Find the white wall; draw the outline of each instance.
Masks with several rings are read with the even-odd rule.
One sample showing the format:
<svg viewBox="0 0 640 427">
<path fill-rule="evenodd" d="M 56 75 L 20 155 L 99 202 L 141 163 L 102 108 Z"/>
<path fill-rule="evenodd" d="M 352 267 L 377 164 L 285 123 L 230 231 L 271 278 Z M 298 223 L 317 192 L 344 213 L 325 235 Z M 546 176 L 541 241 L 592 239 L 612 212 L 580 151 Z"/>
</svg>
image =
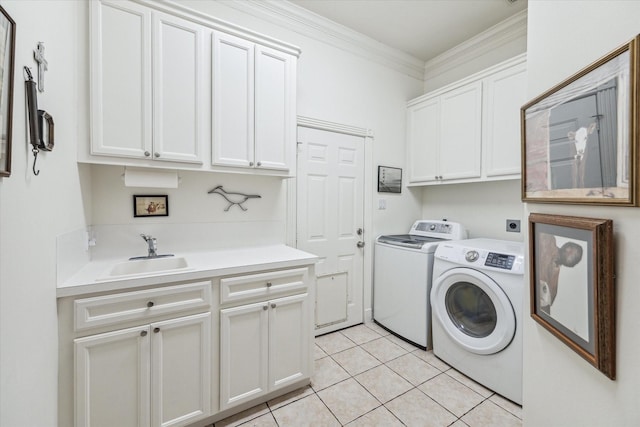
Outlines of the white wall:
<svg viewBox="0 0 640 427">
<path fill-rule="evenodd" d="M 560 214 L 612 219 L 614 224 L 617 301 L 616 308 L 617 340 L 617 380 L 610 380 L 528 317 L 524 325 L 524 426 L 640 426 L 640 365 L 637 361 L 640 345 L 638 334 L 640 327 L 637 304 L 640 299 L 638 280 L 640 276 L 640 249 L 637 243 L 640 239 L 639 212 L 637 208 L 526 204 L 525 215 L 531 212 Z M 528 96 L 533 98 L 632 38 L 640 32 L 640 2 L 620 1 L 535 1 L 529 1 L 528 28 Z M 529 298 L 526 292 L 525 308 L 529 306 Z"/>
<path fill-rule="evenodd" d="M 520 180 L 508 180 L 482 183 L 439 185 L 423 190 L 423 200 L 424 206 L 423 217 L 433 219 L 440 219 L 445 218 L 450 221 L 462 223 L 467 229 L 469 238 L 488 237 L 498 239 L 517 241 L 522 241 L 522 233 L 506 232 L 506 219 L 522 219 L 522 205 L 520 201 Z M 521 222 L 521 229 L 526 225 Z"/>
<path fill-rule="evenodd" d="M 57 324 L 56 301 L 56 235 L 85 226 L 81 181 L 88 183 L 90 179 L 87 169 L 78 167 L 75 157 L 81 113 L 87 106 L 78 104 L 78 15 L 78 1 L 31 1 L 5 0 L 1 4 L 17 23 L 15 63 L 12 176 L 0 180 L 0 336 L 0 425 L 7 427 L 30 425 L 47 427 L 57 425 Z M 33 52 L 39 40 L 45 42 L 45 55 L 49 63 L 49 70 L 46 74 L 46 91 L 39 95 L 39 106 L 54 115 L 56 146 L 53 152 L 41 154 L 38 160 L 39 177 L 31 173 L 32 156 L 27 147 L 23 66 L 30 66 L 36 74 Z"/>
</svg>

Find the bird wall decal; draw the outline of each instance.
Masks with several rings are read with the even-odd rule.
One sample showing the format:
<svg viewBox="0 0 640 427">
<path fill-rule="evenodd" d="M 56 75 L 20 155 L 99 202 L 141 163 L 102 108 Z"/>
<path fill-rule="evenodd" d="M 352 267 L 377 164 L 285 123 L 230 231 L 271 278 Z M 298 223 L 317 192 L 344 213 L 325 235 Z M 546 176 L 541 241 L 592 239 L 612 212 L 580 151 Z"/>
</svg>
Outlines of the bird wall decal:
<svg viewBox="0 0 640 427">
<path fill-rule="evenodd" d="M 244 211 L 248 210 L 242 204 L 251 198 L 261 198 L 261 195 L 249 195 L 237 192 L 228 192 L 224 190 L 222 185 L 218 185 L 207 193 L 210 194 L 214 193 L 221 195 L 229 204 L 224 210 L 225 212 L 229 210 L 234 204 L 238 206 Z"/>
</svg>

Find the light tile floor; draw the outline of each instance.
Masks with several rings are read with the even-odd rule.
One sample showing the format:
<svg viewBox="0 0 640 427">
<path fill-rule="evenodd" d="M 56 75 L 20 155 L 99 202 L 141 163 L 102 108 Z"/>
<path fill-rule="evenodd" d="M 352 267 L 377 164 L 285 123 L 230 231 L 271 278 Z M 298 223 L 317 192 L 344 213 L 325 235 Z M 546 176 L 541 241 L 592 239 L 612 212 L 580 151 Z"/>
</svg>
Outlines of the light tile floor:
<svg viewBox="0 0 640 427">
<path fill-rule="evenodd" d="M 217 422 L 214 426 L 351 426 L 402 426 L 503 427 L 522 426 L 522 408 L 505 399 L 459 373 L 435 357 L 432 352 L 419 349 L 392 335 L 376 324 L 367 323 L 315 338 L 315 370 L 311 385 Z"/>
</svg>

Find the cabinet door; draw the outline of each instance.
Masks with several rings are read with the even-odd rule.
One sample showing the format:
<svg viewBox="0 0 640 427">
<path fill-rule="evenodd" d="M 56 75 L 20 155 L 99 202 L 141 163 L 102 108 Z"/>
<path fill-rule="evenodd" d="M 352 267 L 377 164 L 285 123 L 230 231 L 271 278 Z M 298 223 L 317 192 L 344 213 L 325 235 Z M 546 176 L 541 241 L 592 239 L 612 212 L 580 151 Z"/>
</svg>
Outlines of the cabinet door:
<svg viewBox="0 0 640 427">
<path fill-rule="evenodd" d="M 221 310 L 220 327 L 220 386 L 221 410 L 252 399 L 268 391 L 268 303 L 264 302 Z"/>
<path fill-rule="evenodd" d="M 440 160 L 440 174 L 443 180 L 470 178 L 479 178 L 481 171 L 481 131 L 482 83 L 478 81 L 464 86 L 441 95 L 441 132 L 439 160 Z"/>
<path fill-rule="evenodd" d="M 252 167 L 254 162 L 254 44 L 245 40 L 230 35 L 214 32 L 213 37 L 213 133 L 212 164 L 219 165 L 246 167 Z"/>
<path fill-rule="evenodd" d="M 262 168 L 288 170 L 292 150 L 295 150 L 295 107 L 295 90 L 293 74 L 295 70 L 295 57 L 275 50 L 260 46 L 256 46 L 255 97 L 255 154 L 256 166 Z"/>
<path fill-rule="evenodd" d="M 438 174 L 438 149 L 440 118 L 440 107 L 439 98 L 435 97 L 421 102 L 408 108 L 407 114 L 408 150 L 409 156 L 408 160 L 409 164 L 409 182 L 422 182 L 435 181 Z"/>
<path fill-rule="evenodd" d="M 187 162 L 201 162 L 203 114 L 204 110 L 203 99 L 203 27 L 189 21 L 158 12 L 153 12 L 153 41 L 154 63 L 153 69 L 154 93 L 154 126 L 153 153 L 154 159 Z"/>
<path fill-rule="evenodd" d="M 76 427 L 114 426 L 129 427 L 150 426 L 150 352 L 149 327 L 145 326 L 81 338 L 74 340 L 75 354 L 75 375 Z"/>
<path fill-rule="evenodd" d="M 485 79 L 484 96 L 485 102 L 484 107 L 485 115 L 483 119 L 484 138 L 486 150 L 485 155 L 485 173 L 487 177 L 510 175 L 519 175 L 521 167 L 521 157 L 520 108 L 526 101 L 526 64 L 522 63 L 491 76 Z"/>
<path fill-rule="evenodd" d="M 309 309 L 308 294 L 304 294 L 281 298 L 270 301 L 269 314 L 269 391 L 288 385 L 310 375 L 311 358 L 309 341 L 313 334 L 311 326 L 311 314 Z"/>
<path fill-rule="evenodd" d="M 211 312 L 151 324 L 152 345 L 151 358 L 152 374 L 152 425 L 166 427 L 186 424 L 210 415 L 211 401 Z"/>
<path fill-rule="evenodd" d="M 91 1 L 91 47 L 90 51 L 91 63 L 91 153 L 95 154 L 142 158 L 150 155 L 152 149 L 151 78 L 151 14 L 149 9 L 131 2 L 103 1 Z"/>
</svg>

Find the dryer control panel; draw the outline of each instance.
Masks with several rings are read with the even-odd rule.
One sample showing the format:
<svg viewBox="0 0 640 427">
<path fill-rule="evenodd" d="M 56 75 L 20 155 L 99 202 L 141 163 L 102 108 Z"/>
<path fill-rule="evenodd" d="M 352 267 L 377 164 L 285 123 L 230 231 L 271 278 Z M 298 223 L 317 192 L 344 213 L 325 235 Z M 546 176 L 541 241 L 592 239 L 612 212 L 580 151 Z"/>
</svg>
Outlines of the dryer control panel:
<svg viewBox="0 0 640 427">
<path fill-rule="evenodd" d="M 510 270 L 512 270 L 515 259 L 515 255 L 509 255 L 491 252 L 489 252 L 484 265 L 486 266 Z"/>
</svg>

